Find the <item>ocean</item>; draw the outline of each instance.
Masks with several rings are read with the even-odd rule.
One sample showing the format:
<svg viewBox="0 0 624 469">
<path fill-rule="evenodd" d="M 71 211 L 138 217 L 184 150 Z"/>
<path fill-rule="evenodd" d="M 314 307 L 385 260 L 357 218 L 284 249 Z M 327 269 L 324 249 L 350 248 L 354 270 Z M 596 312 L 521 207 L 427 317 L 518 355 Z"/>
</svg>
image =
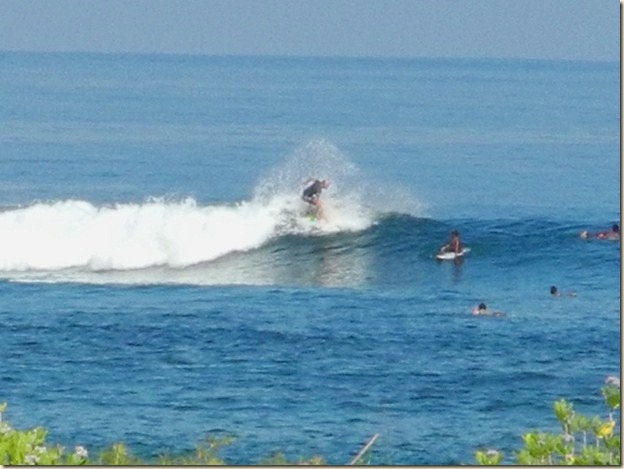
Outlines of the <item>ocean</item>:
<svg viewBox="0 0 624 469">
<path fill-rule="evenodd" d="M 370 453 L 371 464 L 471 464 L 474 450 L 496 448 L 511 456 L 528 430 L 557 431 L 552 402 L 565 397 L 584 415 L 606 414 L 600 391 L 606 376 L 620 374 L 620 241 L 580 240 L 577 233 L 607 229 L 620 220 L 619 63 L 485 59 L 385 59 L 209 56 L 0 52 L 0 377 L 0 401 L 9 403 L 4 418 L 17 428 L 46 427 L 49 442 L 85 446 L 92 454 L 121 440 L 140 458 L 192 450 L 206 436 L 235 438 L 220 454 L 230 464 L 257 463 L 279 451 L 289 460 L 320 455 L 330 464 L 345 464 L 372 435 L 380 434 Z M 314 223 L 303 216 L 302 183 L 309 176 L 328 179 L 331 186 L 321 194 L 327 220 Z M 461 262 L 437 262 L 434 255 L 455 228 L 470 251 Z M 470 310 L 480 302 L 505 313 L 503 317 L 474 317 Z M 550 285 L 577 296 L 551 297 Z"/>
</svg>

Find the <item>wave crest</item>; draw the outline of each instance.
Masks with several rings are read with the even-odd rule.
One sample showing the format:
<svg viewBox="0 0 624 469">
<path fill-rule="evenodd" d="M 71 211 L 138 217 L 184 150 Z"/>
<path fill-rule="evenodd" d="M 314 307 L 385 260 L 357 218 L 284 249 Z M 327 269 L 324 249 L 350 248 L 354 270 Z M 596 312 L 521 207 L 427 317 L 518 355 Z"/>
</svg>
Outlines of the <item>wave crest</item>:
<svg viewBox="0 0 624 469">
<path fill-rule="evenodd" d="M 84 200 L 69 200 L 46 203 L 37 203 L 27 207 L 8 210 L 0 213 L 0 271 L 53 270 L 79 267 L 91 270 L 122 270 L 161 266 L 177 268 L 212 260 L 232 252 L 258 248 L 274 237 L 286 234 L 322 234 L 345 230 L 363 229 L 370 225 L 370 219 L 355 215 L 348 216 L 353 210 L 337 203 L 327 205 L 328 216 L 335 216 L 337 221 L 313 224 L 302 216 L 304 203 L 293 197 L 276 196 L 267 201 L 244 201 L 230 205 L 199 206 L 192 198 L 176 202 L 154 199 L 138 204 L 133 203 L 98 206 Z"/>
<path fill-rule="evenodd" d="M 59 271 L 65 269 L 76 269 L 89 272 L 129 270 L 156 267 L 179 268 L 209 262 L 234 252 L 244 252 L 259 248 L 274 238 L 287 235 L 314 236 L 366 230 L 384 213 L 404 211 L 399 206 L 401 200 L 408 200 L 366 178 L 353 163 L 332 144 L 323 140 L 312 140 L 292 154 L 257 182 L 252 199 L 229 204 L 199 206 L 193 198 L 175 201 L 152 197 L 141 203 L 122 203 L 98 206 L 84 200 L 64 200 L 52 202 L 38 202 L 25 207 L 7 208 L 0 212 L 0 272 L 10 273 L 40 271 Z M 332 183 L 322 196 L 325 220 L 313 223 L 304 216 L 308 205 L 301 200 L 302 182 L 310 176 L 327 179 Z"/>
</svg>

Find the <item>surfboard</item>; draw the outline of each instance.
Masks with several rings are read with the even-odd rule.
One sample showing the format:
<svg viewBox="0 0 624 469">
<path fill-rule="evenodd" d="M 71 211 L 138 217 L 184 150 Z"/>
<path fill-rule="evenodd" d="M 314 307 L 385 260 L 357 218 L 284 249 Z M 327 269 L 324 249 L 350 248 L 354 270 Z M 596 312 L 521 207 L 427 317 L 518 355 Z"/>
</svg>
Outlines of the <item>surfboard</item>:
<svg viewBox="0 0 624 469">
<path fill-rule="evenodd" d="M 440 252 L 436 254 L 436 259 L 441 260 L 453 260 L 459 257 L 461 257 L 466 253 L 470 251 L 470 248 L 464 248 L 459 252 L 458 253 L 452 252 Z"/>
<path fill-rule="evenodd" d="M 304 218 L 311 222 L 311 223 L 315 223 L 320 220 L 319 219 L 316 212 L 312 210 L 309 210 L 304 213 Z"/>
</svg>

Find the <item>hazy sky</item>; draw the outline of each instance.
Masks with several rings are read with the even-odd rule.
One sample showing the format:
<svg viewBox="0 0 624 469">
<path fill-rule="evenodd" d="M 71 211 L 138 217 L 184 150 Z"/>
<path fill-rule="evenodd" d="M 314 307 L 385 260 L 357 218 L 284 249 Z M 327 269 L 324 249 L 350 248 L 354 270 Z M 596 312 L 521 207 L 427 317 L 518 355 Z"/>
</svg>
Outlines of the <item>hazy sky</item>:
<svg viewBox="0 0 624 469">
<path fill-rule="evenodd" d="M 183 53 L 221 55 L 285 55 L 417 57 L 505 57 L 512 58 L 620 60 L 620 2 L 616 0 L 0 0 L 0 51 L 71 51 Z"/>
</svg>

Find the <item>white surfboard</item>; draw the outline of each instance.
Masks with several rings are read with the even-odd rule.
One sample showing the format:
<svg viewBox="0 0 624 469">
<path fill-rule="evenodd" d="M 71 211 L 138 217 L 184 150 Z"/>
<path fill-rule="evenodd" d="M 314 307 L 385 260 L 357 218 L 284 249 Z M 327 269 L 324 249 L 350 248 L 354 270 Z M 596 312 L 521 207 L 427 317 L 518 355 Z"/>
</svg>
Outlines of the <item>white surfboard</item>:
<svg viewBox="0 0 624 469">
<path fill-rule="evenodd" d="M 458 253 L 452 252 L 440 252 L 436 255 L 436 259 L 441 260 L 453 260 L 459 257 L 461 257 L 466 253 L 470 251 L 470 248 L 464 248 L 459 252 Z"/>
</svg>

